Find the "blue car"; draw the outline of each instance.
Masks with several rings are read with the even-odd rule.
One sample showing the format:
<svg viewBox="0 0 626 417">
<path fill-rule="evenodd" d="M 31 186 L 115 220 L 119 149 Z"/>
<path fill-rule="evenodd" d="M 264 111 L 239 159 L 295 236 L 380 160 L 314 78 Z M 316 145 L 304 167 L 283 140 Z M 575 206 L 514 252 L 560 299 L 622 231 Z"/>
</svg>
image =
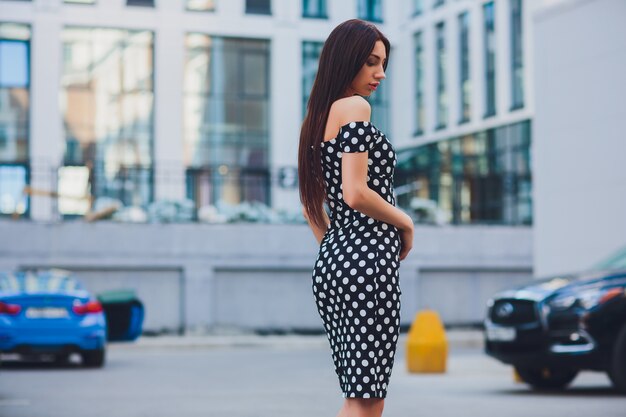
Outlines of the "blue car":
<svg viewBox="0 0 626 417">
<path fill-rule="evenodd" d="M 0 273 L 0 353 L 16 353 L 27 356 L 38 356 L 44 354 L 51 354 L 59 361 L 67 360 L 72 353 L 79 353 L 82 358 L 83 365 L 91 367 L 102 367 L 105 362 L 105 354 L 107 338 L 107 320 L 104 308 L 100 301 L 86 290 L 78 280 L 66 271 L 49 270 L 38 272 L 28 272 Z"/>
</svg>

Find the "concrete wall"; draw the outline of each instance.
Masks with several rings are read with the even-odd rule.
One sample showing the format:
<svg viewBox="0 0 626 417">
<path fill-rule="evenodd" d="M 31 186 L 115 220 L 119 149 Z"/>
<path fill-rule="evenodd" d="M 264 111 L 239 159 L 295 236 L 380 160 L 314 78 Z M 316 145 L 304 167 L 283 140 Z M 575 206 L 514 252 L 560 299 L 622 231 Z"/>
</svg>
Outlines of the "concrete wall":
<svg viewBox="0 0 626 417">
<path fill-rule="evenodd" d="M 110 222 L 87 224 L 82 222 L 46 223 L 2 220 L 0 224 L 0 270 L 41 267 L 59 267 L 76 271 L 92 292 L 125 287 L 135 288 L 146 306 L 146 331 L 202 331 L 223 329 L 269 329 L 322 331 L 322 325 L 313 300 L 311 275 L 318 247 L 308 227 L 303 225 L 236 224 L 232 225 L 176 224 L 121 224 Z M 482 321 L 486 299 L 496 291 L 530 279 L 532 275 L 532 231 L 528 227 L 416 227 L 414 248 L 409 257 L 401 263 L 402 324 L 409 325 L 418 309 L 434 307 L 448 324 L 473 324 Z"/>
<path fill-rule="evenodd" d="M 626 244 L 626 184 L 624 122 L 626 118 L 626 24 L 626 3 L 622 0 L 571 0 L 560 2 L 537 13 L 534 17 L 536 110 L 533 126 L 533 151 L 535 239 L 534 243 L 535 273 L 540 275 L 563 272 L 585 268 Z"/>
</svg>

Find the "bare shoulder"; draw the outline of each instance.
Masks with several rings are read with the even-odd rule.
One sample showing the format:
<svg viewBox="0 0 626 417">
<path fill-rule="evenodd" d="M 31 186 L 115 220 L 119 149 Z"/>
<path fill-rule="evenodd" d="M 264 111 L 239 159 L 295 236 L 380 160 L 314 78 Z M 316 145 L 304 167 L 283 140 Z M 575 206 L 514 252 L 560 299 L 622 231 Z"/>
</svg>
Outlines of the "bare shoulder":
<svg viewBox="0 0 626 417">
<path fill-rule="evenodd" d="M 336 121 L 340 126 L 353 121 L 369 121 L 371 114 L 371 107 L 368 101 L 363 97 L 358 95 L 343 98 L 335 101 L 331 106 L 329 117 Z"/>
<path fill-rule="evenodd" d="M 340 127 L 353 121 L 370 121 L 371 109 L 369 102 L 360 96 L 357 95 L 336 100 L 331 106 L 328 117 L 324 135 L 324 140 L 326 141 L 335 138 Z"/>
</svg>

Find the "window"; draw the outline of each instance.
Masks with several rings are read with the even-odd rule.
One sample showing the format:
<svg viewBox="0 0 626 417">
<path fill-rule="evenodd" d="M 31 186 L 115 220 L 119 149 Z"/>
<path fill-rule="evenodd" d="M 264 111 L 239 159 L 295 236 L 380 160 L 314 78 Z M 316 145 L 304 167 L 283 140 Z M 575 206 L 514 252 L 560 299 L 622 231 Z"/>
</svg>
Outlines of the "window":
<svg viewBox="0 0 626 417">
<path fill-rule="evenodd" d="M 215 0 L 186 0 L 186 9 L 192 11 L 215 11 Z"/>
<path fill-rule="evenodd" d="M 493 116 L 496 112 L 496 97 L 495 60 L 495 40 L 494 5 L 493 1 L 483 5 L 484 23 L 484 43 L 485 65 L 485 117 Z"/>
<path fill-rule="evenodd" d="M 302 67 L 303 81 L 302 85 L 303 91 L 303 96 L 302 117 L 304 118 L 306 114 L 308 101 L 310 97 L 310 95 L 317 72 L 319 59 L 323 45 L 323 42 L 303 41 L 302 46 Z"/>
<path fill-rule="evenodd" d="M 424 105 L 423 100 L 424 78 L 423 46 L 422 35 L 423 33 L 419 32 L 414 34 L 415 62 L 415 130 L 414 135 L 419 135 L 423 133 L 424 125 Z"/>
<path fill-rule="evenodd" d="M 371 106 L 371 121 L 376 127 L 387 133 L 390 139 L 393 140 L 393 136 L 392 127 L 389 121 L 389 105 L 390 101 L 389 96 L 389 92 L 391 87 L 389 78 L 387 78 L 381 82 L 375 92 L 374 90 L 367 99 Z"/>
<path fill-rule="evenodd" d="M 95 4 L 96 2 L 96 0 L 64 0 L 63 2 L 67 4 Z"/>
<path fill-rule="evenodd" d="M 423 10 L 423 0 L 412 0 L 412 12 L 413 16 L 417 16 L 422 14 Z"/>
<path fill-rule="evenodd" d="M 302 4 L 303 6 L 303 17 L 308 18 L 327 18 L 327 4 L 326 0 L 303 0 Z"/>
<path fill-rule="evenodd" d="M 398 163 L 395 176 L 398 204 L 420 222 L 432 222 L 433 218 L 424 208 L 434 203 L 451 224 L 491 224 L 532 225 L 532 186 L 530 168 L 530 121 L 525 121 L 459 137 L 455 137 L 410 149 L 398 151 Z M 426 202 L 415 209 L 414 201 Z"/>
<path fill-rule="evenodd" d="M 469 12 L 465 12 L 459 15 L 459 43 L 460 83 L 460 121 L 461 123 L 469 121 L 471 110 L 471 85 L 470 78 L 469 29 Z"/>
<path fill-rule="evenodd" d="M 28 144 L 29 140 L 30 98 L 30 27 L 26 25 L 4 23 L 0 23 L 0 215 L 28 215 L 29 200 L 23 194 L 24 187 L 29 183 L 29 155 Z"/>
<path fill-rule="evenodd" d="M 373 22 L 379 22 L 379 23 L 383 21 L 382 12 L 382 0 L 358 0 L 358 15 L 360 19 L 367 20 Z"/>
<path fill-rule="evenodd" d="M 187 196 L 196 202 L 197 208 L 208 205 L 217 206 L 257 201 L 269 205 L 270 199 L 269 138 L 270 86 L 270 41 L 264 40 L 218 37 L 201 34 L 189 34 L 186 38 L 186 53 L 184 83 L 184 160 L 187 169 Z"/>
<path fill-rule="evenodd" d="M 153 199 L 153 117 L 154 97 L 153 74 L 153 32 L 97 28 L 68 28 L 63 29 L 63 58 L 61 108 L 64 120 L 65 148 L 64 166 L 58 172 L 58 186 L 64 193 L 77 197 L 90 195 L 96 198 L 113 198 L 128 206 L 138 206 L 146 209 Z M 85 208 L 61 199 L 59 203 L 60 214 L 65 215 L 85 214 Z"/>
<path fill-rule="evenodd" d="M 150 7 L 154 7 L 154 0 L 127 0 L 127 6 L 135 6 Z"/>
<path fill-rule="evenodd" d="M 246 14 L 264 14 L 271 15 L 271 0 L 246 0 Z"/>
<path fill-rule="evenodd" d="M 516 109 L 524 107 L 523 70 L 524 72 L 523 59 L 522 30 L 522 0 L 511 0 L 510 11 L 511 9 L 511 66 L 512 74 L 511 78 L 512 82 L 512 92 L 511 96 L 512 98 L 511 109 Z"/>
<path fill-rule="evenodd" d="M 439 129 L 446 127 L 448 116 L 446 85 L 446 56 L 445 33 L 445 26 L 444 22 L 441 22 L 436 25 L 436 82 L 437 94 L 436 117 L 436 128 Z"/>
</svg>

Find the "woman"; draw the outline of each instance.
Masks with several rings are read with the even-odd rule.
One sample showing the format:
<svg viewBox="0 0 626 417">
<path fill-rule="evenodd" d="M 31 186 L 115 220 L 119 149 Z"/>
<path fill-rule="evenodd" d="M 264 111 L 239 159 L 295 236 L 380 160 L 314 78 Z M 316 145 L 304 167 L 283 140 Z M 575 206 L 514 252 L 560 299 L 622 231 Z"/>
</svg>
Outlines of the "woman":
<svg viewBox="0 0 626 417">
<path fill-rule="evenodd" d="M 373 25 L 353 18 L 337 26 L 328 37 L 321 52 L 318 71 L 308 103 L 306 116 L 301 129 L 298 161 L 300 194 L 304 214 L 320 246 L 313 273 L 313 290 L 316 303 L 330 342 L 335 369 L 345 401 L 338 417 L 381 416 L 393 363 L 399 331 L 400 292 L 398 276 L 399 261 L 404 259 L 412 248 L 413 226 L 411 218 L 396 207 L 393 191 L 393 171 L 397 161 L 394 150 L 384 133 L 370 123 L 371 106 L 364 98 L 372 93 L 384 78 L 390 46 L 386 37 Z M 328 204 L 330 219 L 324 209 L 324 201 Z"/>
</svg>

